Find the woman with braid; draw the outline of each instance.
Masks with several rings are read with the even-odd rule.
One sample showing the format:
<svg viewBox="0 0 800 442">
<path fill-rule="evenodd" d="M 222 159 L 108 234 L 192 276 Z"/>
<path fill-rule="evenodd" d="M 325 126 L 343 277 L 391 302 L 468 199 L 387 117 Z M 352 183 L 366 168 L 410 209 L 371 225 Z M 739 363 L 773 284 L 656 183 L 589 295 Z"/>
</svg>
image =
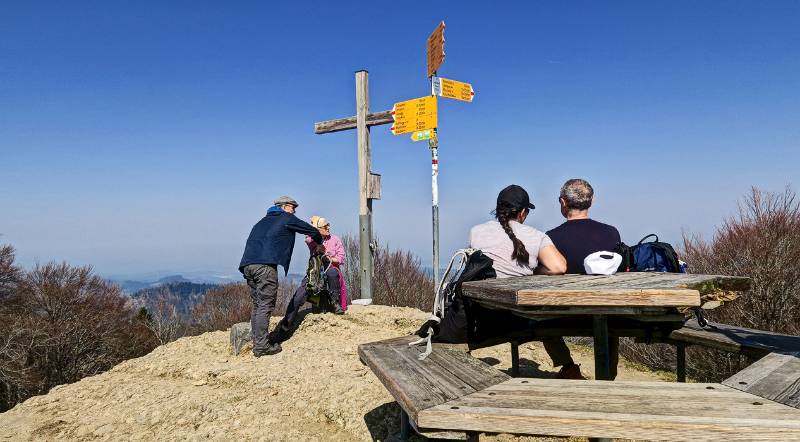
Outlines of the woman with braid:
<svg viewBox="0 0 800 442">
<path fill-rule="evenodd" d="M 493 266 L 498 278 L 533 275 L 533 274 L 556 275 L 564 274 L 567 269 L 566 260 L 546 234 L 532 227 L 523 224 L 534 206 L 530 201 L 528 193 L 519 185 L 510 185 L 499 193 L 494 214 L 496 221 L 490 221 L 473 227 L 470 232 L 470 247 L 478 249 L 493 260 Z M 574 363 L 567 347 L 562 338 L 547 338 L 542 341 L 555 367 L 562 366 L 558 377 L 582 379 L 579 366 Z"/>
</svg>

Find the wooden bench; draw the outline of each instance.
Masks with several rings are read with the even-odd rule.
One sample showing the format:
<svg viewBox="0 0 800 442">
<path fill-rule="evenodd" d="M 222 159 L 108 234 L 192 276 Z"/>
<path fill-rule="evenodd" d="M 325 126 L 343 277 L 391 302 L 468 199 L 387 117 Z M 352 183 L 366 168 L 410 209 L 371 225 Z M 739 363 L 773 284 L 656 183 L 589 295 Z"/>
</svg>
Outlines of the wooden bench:
<svg viewBox="0 0 800 442">
<path fill-rule="evenodd" d="M 771 353 L 787 353 L 800 352 L 800 337 L 780 334 L 759 330 L 745 328 L 716 323 L 711 323 L 705 328 L 700 326 L 696 319 L 691 319 L 681 328 L 672 332 L 665 342 L 675 345 L 677 356 L 677 377 L 679 382 L 685 382 L 686 372 L 686 347 L 690 345 L 698 345 L 732 353 L 742 354 L 754 359 L 759 359 Z"/>
<path fill-rule="evenodd" d="M 418 356 L 424 347 L 411 347 L 407 344 L 419 338 L 412 336 L 360 345 L 358 350 L 361 361 L 367 365 L 383 384 L 401 407 L 401 437 L 407 437 L 411 426 L 418 432 L 430 438 L 466 439 L 467 435 L 463 432 L 455 434 L 441 429 L 429 429 L 417 425 L 419 412 L 423 410 L 506 381 L 510 377 L 466 353 L 466 346 L 435 344 L 433 352 L 425 359 L 420 361 Z"/>
<path fill-rule="evenodd" d="M 593 438 L 621 438 L 666 440 L 800 440 L 800 410 L 788 406 L 800 401 L 800 359 L 784 355 L 778 360 L 763 358 L 759 367 L 724 382 L 731 384 L 679 384 L 662 382 L 604 381 L 584 381 L 549 379 L 512 378 L 467 354 L 467 346 L 434 344 L 432 354 L 422 361 L 417 358 L 423 347 L 407 346 L 415 337 L 405 337 L 358 346 L 361 360 L 369 366 L 401 407 L 401 438 L 408 437 L 412 428 L 426 437 L 477 440 L 480 433 L 507 433 L 525 435 L 582 436 Z M 782 387 L 769 389 L 777 381 Z"/>
</svg>

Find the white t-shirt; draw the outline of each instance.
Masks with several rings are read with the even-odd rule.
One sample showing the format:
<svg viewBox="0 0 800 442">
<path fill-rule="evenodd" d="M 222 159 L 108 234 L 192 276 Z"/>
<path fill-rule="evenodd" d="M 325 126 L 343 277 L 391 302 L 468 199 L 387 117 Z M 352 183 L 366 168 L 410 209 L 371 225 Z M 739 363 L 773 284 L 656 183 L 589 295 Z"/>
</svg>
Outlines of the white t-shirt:
<svg viewBox="0 0 800 442">
<path fill-rule="evenodd" d="M 532 227 L 511 220 L 509 224 L 516 237 L 521 240 L 529 254 L 529 262 L 527 266 L 521 266 L 512 257 L 514 248 L 511 240 L 498 221 L 490 221 L 471 228 L 469 241 L 470 247 L 479 249 L 494 261 L 493 266 L 498 278 L 532 275 L 538 264 L 539 249 L 553 244 L 550 238 L 544 233 Z"/>
</svg>

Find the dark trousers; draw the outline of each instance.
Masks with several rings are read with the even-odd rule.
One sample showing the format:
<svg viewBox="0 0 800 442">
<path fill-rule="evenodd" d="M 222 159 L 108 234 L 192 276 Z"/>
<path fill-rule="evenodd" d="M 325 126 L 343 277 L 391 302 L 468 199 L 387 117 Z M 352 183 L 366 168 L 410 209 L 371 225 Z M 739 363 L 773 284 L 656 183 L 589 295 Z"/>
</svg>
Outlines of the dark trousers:
<svg viewBox="0 0 800 442">
<path fill-rule="evenodd" d="M 254 351 L 258 351 L 266 349 L 268 342 L 268 334 L 270 317 L 275 307 L 277 296 L 278 282 L 277 267 L 273 265 L 252 264 L 243 268 L 243 273 L 248 285 L 251 289 L 251 298 L 253 305 L 251 315 L 251 333 Z"/>
<path fill-rule="evenodd" d="M 284 317 L 276 327 L 269 339 L 272 342 L 281 342 L 287 339 L 290 335 L 292 330 L 296 325 L 298 314 L 300 309 L 307 301 L 309 293 L 306 288 L 307 278 L 304 278 L 300 285 L 296 290 L 286 310 Z M 335 267 L 331 266 L 325 272 L 326 283 L 330 299 L 327 303 L 333 303 L 334 306 L 339 305 L 339 295 L 340 291 L 339 280 L 339 271 Z M 325 303 L 325 300 L 320 300 L 320 304 Z"/>
<path fill-rule="evenodd" d="M 542 338 L 542 342 L 555 367 L 573 364 L 574 362 L 571 356 L 569 349 L 565 343 L 563 338 L 557 337 L 551 337 L 549 338 Z M 610 377 L 612 381 L 616 377 L 619 354 L 619 337 L 609 337 Z"/>
</svg>

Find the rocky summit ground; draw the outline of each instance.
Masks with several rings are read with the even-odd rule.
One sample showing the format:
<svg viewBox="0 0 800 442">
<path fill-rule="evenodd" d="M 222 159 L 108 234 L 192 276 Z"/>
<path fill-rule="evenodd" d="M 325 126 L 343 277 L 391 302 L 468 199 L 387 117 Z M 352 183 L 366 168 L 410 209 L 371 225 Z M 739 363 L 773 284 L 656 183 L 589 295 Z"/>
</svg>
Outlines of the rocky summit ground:
<svg viewBox="0 0 800 442">
<path fill-rule="evenodd" d="M 221 331 L 185 338 L 158 348 L 146 356 L 124 362 L 106 373 L 54 388 L 49 394 L 32 398 L 0 416 L 0 440 L 236 440 L 307 441 L 326 440 L 357 441 L 390 439 L 399 432 L 399 408 L 377 378 L 359 360 L 356 349 L 359 344 L 410 334 L 426 319 L 427 313 L 409 308 L 374 306 L 354 306 L 343 316 L 309 314 L 291 339 L 284 344 L 282 354 L 255 359 L 248 345 L 239 357 L 230 354 L 228 333 Z M 553 376 L 554 371 L 540 343 L 520 347 L 523 376 Z M 508 344 L 472 352 L 501 370 L 510 370 L 510 354 Z M 654 373 L 636 369 L 622 362 L 619 379 L 658 380 Z M 586 374 L 593 371 L 590 348 L 570 346 Z M 535 440 L 498 434 L 481 440 Z"/>
</svg>

